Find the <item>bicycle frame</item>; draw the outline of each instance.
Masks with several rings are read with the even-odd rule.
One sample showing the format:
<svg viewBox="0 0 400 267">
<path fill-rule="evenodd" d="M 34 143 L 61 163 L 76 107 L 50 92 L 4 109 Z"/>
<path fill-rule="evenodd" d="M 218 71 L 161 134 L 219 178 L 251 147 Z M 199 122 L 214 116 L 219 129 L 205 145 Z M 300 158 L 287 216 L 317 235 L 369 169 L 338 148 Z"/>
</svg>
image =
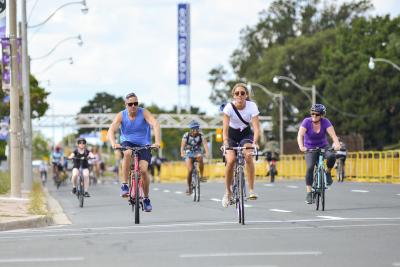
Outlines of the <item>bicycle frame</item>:
<svg viewBox="0 0 400 267">
<path fill-rule="evenodd" d="M 198 164 L 197 159 L 193 159 L 192 179 L 193 200 L 193 201 L 198 202 L 200 201 L 200 181 L 198 173 L 199 173 L 198 168 Z"/>
<path fill-rule="evenodd" d="M 243 225 L 245 224 L 245 220 L 244 203 L 246 200 L 246 179 L 244 173 L 245 160 L 244 156 L 243 149 L 254 149 L 253 155 L 257 155 L 255 156 L 258 157 L 257 149 L 254 147 L 248 147 L 239 146 L 235 147 L 230 147 L 223 149 L 226 150 L 232 150 L 236 151 L 236 159 L 234 169 L 233 184 L 232 182 L 233 203 L 230 204 L 235 203 L 237 214 L 239 218 L 239 223 Z"/>
<path fill-rule="evenodd" d="M 322 209 L 324 212 L 325 208 L 325 193 L 327 181 L 324 165 L 325 153 L 326 150 L 322 148 L 315 148 L 317 149 L 307 150 L 307 152 L 317 152 L 318 154 L 318 159 L 314 168 L 313 180 L 312 191 L 312 198 L 314 203 L 315 201 L 316 205 L 316 210 L 320 209 L 319 208 L 320 200 L 321 200 Z"/>
</svg>

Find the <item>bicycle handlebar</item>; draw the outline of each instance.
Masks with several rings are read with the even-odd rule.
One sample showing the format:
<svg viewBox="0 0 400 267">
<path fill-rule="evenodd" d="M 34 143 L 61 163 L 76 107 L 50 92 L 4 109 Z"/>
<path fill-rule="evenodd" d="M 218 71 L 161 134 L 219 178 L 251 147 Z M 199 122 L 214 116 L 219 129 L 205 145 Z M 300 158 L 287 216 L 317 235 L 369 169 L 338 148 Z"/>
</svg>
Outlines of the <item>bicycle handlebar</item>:
<svg viewBox="0 0 400 267">
<path fill-rule="evenodd" d="M 145 145 L 147 146 L 140 147 L 136 147 L 122 146 L 118 148 L 113 149 L 115 150 L 119 150 L 123 151 L 127 150 L 138 151 L 146 149 L 158 149 L 158 147 L 157 146 L 149 145 Z"/>
<path fill-rule="evenodd" d="M 67 160 L 88 160 L 97 159 L 95 158 L 94 158 L 82 156 L 83 157 L 79 157 L 67 158 Z"/>
<path fill-rule="evenodd" d="M 252 146 L 248 147 L 250 146 L 243 146 L 229 147 L 225 147 L 224 145 L 223 150 L 223 152 L 224 156 L 227 150 L 231 150 L 238 151 L 244 149 L 252 149 L 253 151 L 252 155 L 255 156 L 256 156 L 256 160 L 258 160 L 258 156 L 259 156 L 257 147 Z"/>
</svg>

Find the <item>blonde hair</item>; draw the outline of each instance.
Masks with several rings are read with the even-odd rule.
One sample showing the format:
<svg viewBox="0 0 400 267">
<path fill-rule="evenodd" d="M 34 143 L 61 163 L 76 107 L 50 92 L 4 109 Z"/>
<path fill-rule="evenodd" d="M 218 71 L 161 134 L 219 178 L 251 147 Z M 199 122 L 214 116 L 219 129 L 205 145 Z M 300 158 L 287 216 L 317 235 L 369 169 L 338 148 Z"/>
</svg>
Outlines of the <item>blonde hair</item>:
<svg viewBox="0 0 400 267">
<path fill-rule="evenodd" d="M 250 97 L 249 91 L 246 84 L 244 83 L 238 83 L 234 85 L 232 90 L 231 93 L 233 97 L 235 92 L 235 91 L 238 87 L 242 87 L 246 92 L 246 96 L 247 94 L 246 100 L 250 101 L 251 100 Z"/>
</svg>

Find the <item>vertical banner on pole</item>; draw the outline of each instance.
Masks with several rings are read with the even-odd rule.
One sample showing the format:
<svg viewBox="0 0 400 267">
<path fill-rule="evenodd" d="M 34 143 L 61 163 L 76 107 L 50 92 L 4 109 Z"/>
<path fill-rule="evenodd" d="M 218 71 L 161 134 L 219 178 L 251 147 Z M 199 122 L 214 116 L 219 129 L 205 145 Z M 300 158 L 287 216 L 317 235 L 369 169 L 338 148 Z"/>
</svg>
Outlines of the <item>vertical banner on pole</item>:
<svg viewBox="0 0 400 267">
<path fill-rule="evenodd" d="M 3 91 L 7 94 L 9 94 L 11 86 L 11 49 L 10 42 L 9 38 L 3 38 L 5 37 L 1 38 L 2 52 L 2 87 Z"/>
<path fill-rule="evenodd" d="M 6 27 L 6 0 L 0 0 L 0 38 L 1 38 L 5 37 Z"/>
<path fill-rule="evenodd" d="M 183 85 L 190 86 L 190 5 L 187 3 L 179 3 L 178 6 L 178 85 Z"/>
</svg>

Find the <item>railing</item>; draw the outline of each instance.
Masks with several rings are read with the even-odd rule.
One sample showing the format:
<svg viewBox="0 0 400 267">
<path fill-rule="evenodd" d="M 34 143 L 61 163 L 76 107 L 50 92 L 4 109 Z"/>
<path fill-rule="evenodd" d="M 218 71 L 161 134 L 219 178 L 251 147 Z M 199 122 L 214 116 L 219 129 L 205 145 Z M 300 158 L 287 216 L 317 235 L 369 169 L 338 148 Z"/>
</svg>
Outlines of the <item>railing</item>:
<svg viewBox="0 0 400 267">
<path fill-rule="evenodd" d="M 386 151 L 381 152 L 373 151 L 354 152 L 348 153 L 345 166 L 345 172 L 346 180 L 390 183 L 400 183 L 400 150 Z M 277 162 L 278 177 L 294 179 L 303 179 L 306 170 L 306 166 L 303 153 L 294 155 L 287 155 L 281 156 L 280 161 Z M 179 162 L 171 162 L 163 164 L 161 174 L 161 179 L 165 181 L 172 180 L 186 180 L 187 172 L 184 162 Z M 205 164 L 204 169 L 204 176 L 211 178 L 220 178 L 224 177 L 225 167 L 223 161 L 213 161 Z M 256 177 L 265 177 L 267 170 L 267 164 L 262 156 L 256 164 Z M 332 175 L 335 176 L 335 169 L 333 169 Z"/>
</svg>

